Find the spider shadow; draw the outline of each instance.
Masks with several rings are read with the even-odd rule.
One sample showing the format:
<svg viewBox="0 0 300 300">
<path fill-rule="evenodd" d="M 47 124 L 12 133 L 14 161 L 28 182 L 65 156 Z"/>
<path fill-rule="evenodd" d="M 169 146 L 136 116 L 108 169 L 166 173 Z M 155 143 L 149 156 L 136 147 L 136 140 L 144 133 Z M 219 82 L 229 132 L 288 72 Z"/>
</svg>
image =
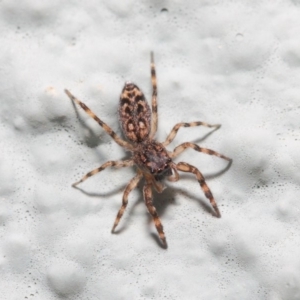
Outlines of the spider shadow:
<svg viewBox="0 0 300 300">
<path fill-rule="evenodd" d="M 188 198 L 198 201 L 202 209 L 209 213 L 213 216 L 217 218 L 219 218 L 222 216 L 218 216 L 210 204 L 209 200 L 206 198 L 200 186 L 199 185 L 199 190 L 200 194 L 202 192 L 203 196 L 200 200 L 199 197 L 194 195 L 187 190 L 184 190 L 180 188 L 172 188 L 182 193 Z M 220 176 L 224 173 L 228 171 L 232 164 L 231 160 L 224 168 L 217 172 L 208 174 L 204 176 L 205 180 L 216 178 Z M 187 180 L 197 180 L 193 174 L 189 173 L 181 173 L 180 175 L 180 179 Z M 210 185 L 206 182 L 208 186 Z"/>
<path fill-rule="evenodd" d="M 102 198 L 112 196 L 119 194 L 121 189 L 125 190 L 126 185 L 123 185 L 123 186 L 119 188 L 115 188 L 114 190 L 104 193 L 100 193 L 88 192 L 85 190 L 77 186 L 74 186 L 73 188 L 80 191 L 82 193 L 90 197 Z"/>
<path fill-rule="evenodd" d="M 220 129 L 220 126 L 219 128 L 215 128 L 202 136 L 203 137 L 200 137 L 194 140 L 193 143 L 198 143 L 196 144 L 200 143 L 205 140 L 216 131 Z"/>
<path fill-rule="evenodd" d="M 153 204 L 156 208 L 158 214 L 161 218 L 169 204 L 176 204 L 176 200 L 180 197 L 177 195 L 183 195 L 189 200 L 196 201 L 205 212 L 212 215 L 213 217 L 220 218 L 219 214 L 218 216 L 210 204 L 209 200 L 205 196 L 200 186 L 199 185 L 199 190 L 196 195 L 190 192 L 186 189 L 179 188 L 173 185 L 177 182 L 171 183 L 166 181 L 166 189 L 160 194 L 154 191 L 153 196 Z M 211 174 L 206 176 L 206 179 L 215 178 L 222 175 L 224 173 L 231 167 L 232 161 L 227 164 L 227 166 L 218 172 Z M 169 246 L 166 245 L 166 247 L 162 244 L 160 239 L 158 235 L 154 233 L 151 233 L 151 236 L 160 247 L 165 249 Z M 192 174 L 180 173 L 180 179 L 197 180 Z M 148 214 L 148 223 L 152 223 L 152 217 Z"/>
<path fill-rule="evenodd" d="M 186 190 L 172 186 L 169 184 L 166 185 L 167 188 L 160 194 L 156 192 L 153 193 L 153 204 L 155 207 L 163 226 L 162 218 L 168 206 L 173 204 L 174 205 L 180 201 L 180 195 L 184 195 L 186 198 L 191 199 L 195 201 L 200 204 L 201 208 L 208 213 L 209 213 L 215 217 L 218 217 L 210 205 L 203 197 L 199 196 L 195 196 L 194 194 L 190 193 Z M 154 226 L 152 217 L 148 212 L 147 217 L 148 221 L 147 222 L 147 232 L 159 247 L 163 249 L 167 249 L 169 245 L 164 246 L 161 241 L 157 232 L 150 232 L 150 226 Z M 165 232 L 167 239 L 168 234 Z M 188 179 L 192 179 L 189 176 Z M 201 189 L 199 191 L 201 194 Z"/>
<path fill-rule="evenodd" d="M 101 140 L 97 134 L 84 122 L 84 120 L 79 112 L 78 107 L 72 100 L 71 102 L 72 104 L 77 118 L 81 126 L 88 131 L 88 135 L 83 135 L 83 138 L 86 145 L 90 148 L 96 149 L 97 154 L 99 154 L 99 150 L 98 152 L 96 148 L 101 144 Z M 131 157 L 127 151 L 126 150 L 126 155 L 121 159 L 117 159 L 120 160 L 125 160 L 130 158 Z M 103 131 L 105 134 L 105 136 L 107 136 L 107 132 L 103 129 Z"/>
<path fill-rule="evenodd" d="M 218 218 L 218 217 L 208 201 L 203 194 L 201 187 L 199 185 L 199 190 L 196 195 L 192 193 L 185 189 L 179 188 L 173 185 L 177 183 L 171 183 L 165 180 L 165 188 L 162 193 L 158 193 L 153 188 L 153 204 L 155 207 L 160 218 L 163 216 L 168 206 L 172 204 L 176 204 L 176 200 L 179 199 L 179 195 L 184 195 L 186 199 L 196 201 L 200 205 L 201 209 L 215 217 Z M 137 188 L 138 192 L 139 192 L 138 199 L 134 201 L 133 205 L 126 209 L 125 213 L 128 215 L 128 219 L 134 216 L 134 212 L 138 205 L 145 201 L 143 199 L 143 194 L 142 190 L 145 183 L 143 179 L 139 184 Z M 147 213 L 147 232 L 159 247 L 163 249 L 167 249 L 169 245 L 164 246 L 161 241 L 157 233 L 150 232 L 150 229 L 153 225 L 153 221 L 152 217 L 148 212 L 145 206 L 145 213 Z M 88 192 L 78 187 L 74 187 L 79 190 L 86 195 L 92 197 L 107 197 L 116 195 L 120 194 L 120 190 L 125 190 L 126 185 L 122 185 L 122 187 L 113 190 L 109 192 L 103 193 L 92 193 Z M 210 178 L 214 178 L 220 176 L 228 170 L 233 162 L 229 162 L 227 166 L 218 172 L 213 174 L 207 175 L 206 179 Z M 127 229 L 130 224 L 127 220 L 127 222 L 122 222 L 118 228 L 114 230 L 113 234 L 120 234 Z M 180 178 L 184 180 L 197 180 L 192 174 L 180 173 Z M 128 199 L 130 202 L 130 194 Z"/>
<path fill-rule="evenodd" d="M 74 102 L 70 100 L 73 106 L 77 119 L 79 122 L 80 126 L 88 131 L 88 133 L 87 135 L 83 135 L 84 140 L 86 144 L 89 148 L 95 148 L 99 145 L 101 140 L 100 139 L 98 135 L 90 128 L 84 120 L 79 112 L 78 108 Z"/>
<path fill-rule="evenodd" d="M 165 180 L 165 188 L 162 193 L 158 193 L 154 188 L 153 191 L 153 197 L 152 202 L 163 225 L 163 221 L 161 219 L 165 213 L 166 210 L 169 205 L 175 205 L 176 194 L 176 190 L 169 186 L 167 180 Z M 159 233 L 155 232 L 156 233 L 150 232 L 150 226 L 154 226 L 153 218 L 152 217 L 148 212 L 146 209 L 147 213 L 147 223 L 148 233 L 160 248 L 164 249 L 168 249 L 168 244 L 164 245 L 160 239 L 158 234 Z M 167 234 L 166 237 L 167 239 Z"/>
<path fill-rule="evenodd" d="M 125 189 L 127 185 L 123 184 L 121 187 L 115 188 L 115 189 L 105 193 L 100 193 L 88 192 L 85 190 L 79 187 L 76 186 L 72 187 L 78 190 L 82 193 L 90 197 L 101 198 L 108 198 L 111 196 L 120 195 L 120 206 L 121 208 L 122 200 L 122 196 Z M 129 225 L 129 222 L 125 222 L 123 223 L 121 218 L 120 223 L 122 222 L 115 230 L 110 233 L 115 234 L 119 234 L 126 230 Z M 126 213 L 129 217 L 134 214 L 134 210 L 141 201 L 137 200 L 131 207 L 130 209 L 127 208 L 124 213 L 125 215 Z M 111 225 L 113 226 L 114 218 L 117 215 L 112 216 L 112 221 Z"/>
<path fill-rule="evenodd" d="M 208 179 L 212 179 L 220 176 L 226 172 L 230 169 L 233 162 L 232 160 L 229 162 L 228 162 L 227 166 L 219 171 L 214 173 L 209 173 L 206 175 L 205 176 L 206 181 Z"/>
<path fill-rule="evenodd" d="M 162 216 L 168 205 L 174 202 L 173 200 L 175 194 L 172 189 L 165 189 L 161 194 L 153 190 L 153 204 L 155 207 L 159 216 Z M 143 195 L 143 188 L 145 184 L 144 180 L 138 185 L 137 189 L 139 193 L 138 199 L 131 205 L 129 209 L 126 209 L 126 213 L 129 219 L 134 216 L 134 212 L 138 205 L 141 205 L 142 202 L 144 202 Z M 153 221 L 152 217 L 148 212 L 148 211 L 145 205 L 145 213 L 147 213 L 148 219 L 147 225 L 148 230 L 148 234 L 153 238 L 159 247 L 165 249 L 168 247 L 163 245 L 157 233 L 149 233 L 151 224 L 153 226 Z M 130 222 L 125 222 L 112 233 L 115 234 L 119 234 L 128 228 Z"/>
</svg>

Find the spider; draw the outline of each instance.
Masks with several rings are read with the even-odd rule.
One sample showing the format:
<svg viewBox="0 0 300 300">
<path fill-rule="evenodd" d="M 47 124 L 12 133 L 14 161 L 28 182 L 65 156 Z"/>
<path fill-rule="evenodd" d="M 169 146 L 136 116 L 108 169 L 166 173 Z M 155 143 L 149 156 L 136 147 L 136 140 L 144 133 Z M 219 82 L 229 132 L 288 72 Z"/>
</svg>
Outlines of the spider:
<svg viewBox="0 0 300 300">
<path fill-rule="evenodd" d="M 117 144 L 124 148 L 132 152 L 132 156 L 129 160 L 108 161 L 96 169 L 88 173 L 80 180 L 72 185 L 74 187 L 108 167 L 122 167 L 137 166 L 137 173 L 130 181 L 126 187 L 123 195 L 121 208 L 119 210 L 112 228 L 112 234 L 119 223 L 127 206 L 129 193 L 136 187 L 141 179 L 145 178 L 145 184 L 143 188 L 143 193 L 145 204 L 153 219 L 156 229 L 164 247 L 167 247 L 166 238 L 164 233 L 162 224 L 152 201 L 152 188 L 154 187 L 157 192 L 161 193 L 164 188 L 162 181 L 165 177 L 172 182 L 179 181 L 179 176 L 178 171 L 187 172 L 194 174 L 202 189 L 205 195 L 209 200 L 215 212 L 217 217 L 221 217 L 217 204 L 202 174 L 196 167 L 184 162 L 174 163 L 173 159 L 187 149 L 191 148 L 196 151 L 216 156 L 231 162 L 231 159 L 221 154 L 209 149 L 200 147 L 194 143 L 186 142 L 176 147 L 172 152 L 168 151 L 165 147 L 172 142 L 181 127 L 186 127 L 203 126 L 218 129 L 221 125 L 212 125 L 199 121 L 187 123 L 179 123 L 175 125 L 163 143 L 158 142 L 154 139 L 157 129 L 158 122 L 157 103 L 157 83 L 153 52 L 151 52 L 152 111 L 152 113 L 149 106 L 142 91 L 133 82 L 126 82 L 121 94 L 118 111 L 120 124 L 127 141 L 121 138 L 104 122 L 100 119 L 82 102 L 75 97 L 67 89 L 65 92 L 71 100 L 75 102 L 107 132 Z"/>
</svg>

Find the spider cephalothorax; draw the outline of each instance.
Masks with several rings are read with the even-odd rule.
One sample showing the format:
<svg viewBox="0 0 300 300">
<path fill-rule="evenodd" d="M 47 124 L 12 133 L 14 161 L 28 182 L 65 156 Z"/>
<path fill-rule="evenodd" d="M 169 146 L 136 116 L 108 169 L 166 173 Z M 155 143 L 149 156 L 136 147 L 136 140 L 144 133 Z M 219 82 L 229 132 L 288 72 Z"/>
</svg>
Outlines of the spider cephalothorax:
<svg viewBox="0 0 300 300">
<path fill-rule="evenodd" d="M 108 167 L 113 166 L 118 167 L 137 166 L 137 175 L 131 179 L 124 192 L 122 201 L 122 205 L 117 215 L 112 231 L 116 228 L 124 212 L 128 202 L 128 195 L 137 185 L 142 178 L 146 179 L 143 191 L 145 204 L 153 219 L 160 238 L 165 246 L 167 245 L 165 236 L 162 225 L 152 201 L 152 186 L 160 193 L 164 189 L 161 180 L 166 177 L 169 181 L 177 181 L 179 177 L 178 171 L 194 173 L 205 195 L 209 200 L 214 209 L 217 216 L 220 217 L 220 213 L 214 198 L 201 173 L 196 167 L 184 162 L 175 163 L 171 160 L 176 157 L 186 149 L 188 148 L 211 155 L 217 156 L 231 162 L 231 159 L 210 149 L 200 147 L 190 142 L 186 142 L 178 146 L 170 153 L 165 147 L 173 141 L 180 127 L 206 126 L 212 128 L 219 128 L 221 125 L 212 125 L 202 122 L 179 123 L 175 125 L 165 141 L 163 143 L 157 142 L 154 138 L 157 128 L 157 93 L 156 76 L 153 55 L 151 52 L 151 77 L 153 90 L 152 95 L 151 111 L 143 93 L 136 85 L 130 82 L 126 82 L 121 94 L 119 106 L 119 120 L 124 134 L 128 141 L 122 139 L 105 123 L 101 120 L 83 103 L 75 97 L 67 90 L 65 90 L 66 94 L 102 126 L 105 131 L 121 146 L 133 153 L 131 159 L 118 161 L 108 161 L 98 168 L 88 173 L 79 181 L 73 184 L 73 187 Z"/>
<path fill-rule="evenodd" d="M 139 168 L 145 172 L 147 172 L 154 176 L 155 180 L 159 181 L 163 179 L 163 177 L 172 176 L 172 171 L 171 166 L 172 160 L 169 156 L 167 151 L 163 145 L 153 140 L 147 140 L 139 144 L 138 144 L 134 151 L 133 156 L 134 161 Z"/>
</svg>

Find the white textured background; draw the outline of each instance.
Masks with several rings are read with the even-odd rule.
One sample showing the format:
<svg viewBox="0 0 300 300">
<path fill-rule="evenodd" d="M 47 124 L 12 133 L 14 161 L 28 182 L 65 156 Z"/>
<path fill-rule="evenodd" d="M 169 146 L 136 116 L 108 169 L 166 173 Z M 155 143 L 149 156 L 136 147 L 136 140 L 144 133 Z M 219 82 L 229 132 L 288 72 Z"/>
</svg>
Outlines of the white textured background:
<svg viewBox="0 0 300 300">
<path fill-rule="evenodd" d="M 160 299 L 300 299 L 300 193 L 299 189 L 300 137 L 300 0 L 262 1 L 86 1 L 11 1 L 0 1 L 0 140 L 0 299 Z M 74 106 L 62 90 L 67 87 L 118 132 L 117 109 L 119 95 L 125 80 L 132 80 L 142 88 L 149 100 L 151 93 L 149 55 L 154 49 L 157 69 L 159 96 L 159 140 L 163 140 L 176 122 L 197 120 L 223 124 L 221 129 L 206 137 L 210 130 L 206 128 L 182 129 L 168 150 L 185 141 L 193 141 L 232 157 L 235 162 L 226 172 L 226 161 L 189 150 L 175 161 L 188 161 L 202 170 L 222 212 L 222 219 L 213 218 L 208 202 L 194 177 L 185 174 L 178 183 L 168 183 L 168 188 L 160 195 L 155 194 L 156 204 L 163 223 L 169 247 L 166 251 L 157 242 L 155 228 L 142 201 L 141 187 L 131 194 L 128 208 L 120 224 L 120 234 L 111 235 L 110 230 L 121 203 L 123 189 L 134 173 L 133 169 L 107 170 L 82 184 L 82 191 L 71 188 L 72 183 L 107 160 L 124 158 L 126 154 L 95 122 Z"/>
</svg>

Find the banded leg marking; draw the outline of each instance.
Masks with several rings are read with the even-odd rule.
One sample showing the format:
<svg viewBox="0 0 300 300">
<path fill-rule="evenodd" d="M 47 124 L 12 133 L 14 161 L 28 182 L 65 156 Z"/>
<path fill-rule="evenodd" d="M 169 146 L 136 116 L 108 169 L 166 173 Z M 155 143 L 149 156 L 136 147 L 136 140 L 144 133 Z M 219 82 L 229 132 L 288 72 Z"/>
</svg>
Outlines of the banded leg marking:
<svg viewBox="0 0 300 300">
<path fill-rule="evenodd" d="M 232 159 L 225 156 L 215 151 L 205 148 L 199 146 L 193 143 L 187 142 L 184 143 L 176 147 L 173 152 L 169 153 L 170 157 L 173 158 L 177 157 L 180 154 L 185 150 L 188 148 L 191 148 L 195 150 L 196 151 L 204 153 L 209 155 L 213 155 L 219 157 L 228 161 L 232 161 Z"/>
<path fill-rule="evenodd" d="M 189 164 L 182 162 L 181 162 L 177 164 L 177 169 L 181 171 L 186 172 L 193 173 L 196 177 L 205 195 L 209 200 L 217 215 L 217 217 L 221 217 L 221 215 L 216 202 L 211 191 L 210 190 L 205 181 L 205 179 L 200 171 L 195 167 Z"/>
<path fill-rule="evenodd" d="M 89 172 L 80 180 L 72 185 L 74 187 L 81 183 L 90 177 L 100 172 L 106 168 L 109 167 L 125 167 L 132 166 L 133 164 L 133 160 L 125 160 L 123 161 L 109 161 L 100 166 L 100 167 Z"/>
<path fill-rule="evenodd" d="M 115 142 L 121 146 L 131 150 L 133 149 L 132 145 L 129 143 L 120 138 L 109 126 L 95 115 L 87 106 L 73 95 L 66 89 L 65 88 L 65 92 L 71 100 L 78 104 L 82 109 L 100 125 L 115 141 Z"/>
<path fill-rule="evenodd" d="M 154 55 L 152 51 L 151 54 L 151 74 L 152 90 L 153 88 L 152 95 L 152 114 L 151 129 L 150 138 L 153 138 L 157 130 L 158 122 L 157 103 L 157 83 L 155 66 L 154 59 Z"/>
<path fill-rule="evenodd" d="M 122 205 L 116 217 L 113 227 L 111 231 L 113 233 L 123 215 L 128 203 L 128 197 L 130 193 L 137 185 L 142 177 L 142 173 L 140 172 L 133 178 L 132 178 L 128 185 L 127 185 L 123 195 L 122 201 Z"/>
<path fill-rule="evenodd" d="M 167 245 L 165 235 L 163 229 L 163 227 L 156 210 L 152 202 L 152 194 L 151 183 L 147 183 L 144 187 L 143 190 L 144 198 L 147 208 L 153 219 L 155 226 L 161 240 L 165 248 Z"/>
<path fill-rule="evenodd" d="M 204 122 L 192 122 L 188 123 L 179 123 L 174 126 L 167 138 L 165 142 L 161 143 L 165 146 L 169 145 L 172 142 L 176 135 L 180 127 L 188 127 L 203 126 L 211 128 L 215 128 L 217 129 L 221 127 L 221 125 L 220 124 L 212 125 L 208 124 Z"/>
</svg>

